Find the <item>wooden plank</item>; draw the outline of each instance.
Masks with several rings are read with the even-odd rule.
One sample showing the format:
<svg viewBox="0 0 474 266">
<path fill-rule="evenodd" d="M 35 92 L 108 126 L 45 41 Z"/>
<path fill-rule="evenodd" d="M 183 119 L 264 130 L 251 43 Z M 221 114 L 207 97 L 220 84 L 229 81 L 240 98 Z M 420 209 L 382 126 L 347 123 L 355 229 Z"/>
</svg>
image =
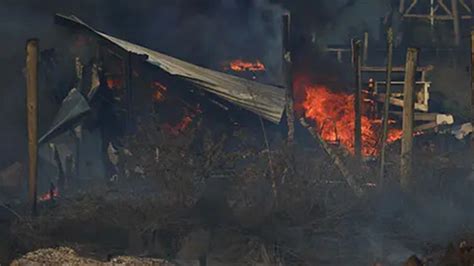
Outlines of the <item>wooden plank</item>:
<svg viewBox="0 0 474 266">
<path fill-rule="evenodd" d="M 26 82 L 27 90 L 26 94 L 28 138 L 28 178 L 29 182 L 28 189 L 28 198 L 32 214 L 35 215 L 37 208 L 37 184 L 38 162 L 38 73 L 39 51 L 39 40 L 35 39 L 31 39 L 27 41 L 26 48 Z"/>
<path fill-rule="evenodd" d="M 390 26 L 387 33 L 387 58 L 386 87 L 386 92 L 384 104 L 382 137 L 381 141 L 382 145 L 381 151 L 380 164 L 379 181 L 382 185 L 383 183 L 385 172 L 385 157 L 386 143 L 388 132 L 388 124 L 390 104 L 391 90 L 391 86 L 392 82 L 391 80 L 392 72 L 393 50 L 393 31 Z"/>
<path fill-rule="evenodd" d="M 402 189 L 408 190 L 412 182 L 412 153 L 413 143 L 414 121 L 414 104 L 415 72 L 418 60 L 418 49 L 414 48 L 409 48 L 407 52 L 406 61 L 406 68 L 404 92 L 403 121 L 403 131 L 401 147 L 400 181 Z"/>
<path fill-rule="evenodd" d="M 401 107 L 405 106 L 404 105 L 403 101 L 404 100 L 393 97 L 391 97 L 390 100 L 390 104 L 393 105 Z M 417 103 L 415 103 L 415 110 L 427 112 L 428 110 L 428 106 L 423 104 Z M 385 100 L 385 93 L 380 93 L 375 96 L 375 100 L 379 102 L 384 102 Z"/>
<path fill-rule="evenodd" d="M 282 22 L 283 46 L 283 69 L 284 81 L 286 85 L 286 113 L 287 119 L 288 133 L 287 140 L 290 144 L 294 142 L 295 122 L 294 110 L 293 101 L 293 86 L 292 73 L 291 50 L 290 46 L 291 30 L 291 19 L 290 14 L 285 13 L 282 18 L 283 24 Z"/>
</svg>

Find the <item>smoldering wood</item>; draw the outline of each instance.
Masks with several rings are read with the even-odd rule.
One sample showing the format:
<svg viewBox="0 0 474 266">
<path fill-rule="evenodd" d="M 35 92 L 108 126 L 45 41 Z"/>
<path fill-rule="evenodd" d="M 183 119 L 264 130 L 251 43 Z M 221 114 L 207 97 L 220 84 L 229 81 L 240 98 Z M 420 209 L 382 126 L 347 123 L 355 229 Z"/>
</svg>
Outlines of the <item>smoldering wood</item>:
<svg viewBox="0 0 474 266">
<path fill-rule="evenodd" d="M 418 60 L 418 49 L 414 48 L 409 48 L 407 52 L 406 61 L 406 67 L 404 89 L 404 95 L 403 118 L 402 127 L 403 131 L 401 149 L 400 179 L 401 185 L 403 189 L 408 190 L 412 182 L 412 161 L 413 143 L 414 121 L 414 94 L 416 69 Z"/>
<path fill-rule="evenodd" d="M 385 170 L 385 159 L 386 143 L 388 132 L 388 123 L 390 106 L 391 90 L 391 83 L 392 70 L 393 48 L 393 32 L 392 28 L 389 28 L 387 34 L 387 62 L 386 83 L 386 87 L 384 105 L 383 118 L 382 137 L 381 141 L 382 145 L 381 151 L 380 162 L 379 182 L 383 183 L 384 176 Z"/>
<path fill-rule="evenodd" d="M 38 164 L 38 73 L 39 51 L 39 40 L 35 39 L 31 39 L 27 41 L 26 48 L 26 81 L 27 91 L 26 95 L 28 138 L 28 178 L 29 182 L 28 189 L 28 198 L 32 213 L 35 214 L 37 209 L 37 186 Z"/>
<path fill-rule="evenodd" d="M 321 137 L 314 128 L 307 123 L 304 118 L 300 118 L 300 124 L 305 128 L 306 128 L 316 141 L 317 141 L 334 163 L 345 179 L 347 183 L 351 188 L 356 196 L 360 197 L 363 195 L 363 191 L 361 187 L 357 183 L 355 178 L 350 171 L 346 166 L 343 161 L 336 153 Z"/>
</svg>

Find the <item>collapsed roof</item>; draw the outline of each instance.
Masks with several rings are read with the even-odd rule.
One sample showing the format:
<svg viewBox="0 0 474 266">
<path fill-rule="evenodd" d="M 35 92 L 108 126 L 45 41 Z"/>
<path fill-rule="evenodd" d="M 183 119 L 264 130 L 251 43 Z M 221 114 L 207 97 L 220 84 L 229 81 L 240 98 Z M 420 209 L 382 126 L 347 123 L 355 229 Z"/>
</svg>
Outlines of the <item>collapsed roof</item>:
<svg viewBox="0 0 474 266">
<path fill-rule="evenodd" d="M 146 62 L 174 76 L 187 80 L 197 86 L 226 100 L 242 108 L 252 112 L 271 122 L 278 124 L 282 117 L 285 106 L 285 90 L 281 88 L 260 83 L 198 66 L 129 42 L 106 34 L 96 30 L 78 18 L 72 15 L 68 16 L 56 14 L 56 22 L 66 25 L 71 26 L 81 27 L 112 43 L 124 50 L 139 55 L 145 55 L 147 58 Z"/>
</svg>

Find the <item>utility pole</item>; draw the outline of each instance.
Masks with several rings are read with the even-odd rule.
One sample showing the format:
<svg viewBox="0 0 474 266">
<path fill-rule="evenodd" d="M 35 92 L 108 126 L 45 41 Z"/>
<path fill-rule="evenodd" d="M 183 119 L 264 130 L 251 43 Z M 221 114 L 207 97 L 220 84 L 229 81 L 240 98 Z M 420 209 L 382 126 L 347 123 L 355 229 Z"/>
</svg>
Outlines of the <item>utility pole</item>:
<svg viewBox="0 0 474 266">
<path fill-rule="evenodd" d="M 414 48 L 408 48 L 406 59 L 406 66 L 404 84 L 404 94 L 403 117 L 403 131 L 401 147 L 401 156 L 400 181 L 402 189 L 407 190 L 412 182 L 412 158 L 413 136 L 414 112 L 414 99 L 415 79 L 416 69 L 418 61 L 418 49 Z"/>
<path fill-rule="evenodd" d="M 388 132 L 388 124 L 390 104 L 391 90 L 391 76 L 392 72 L 393 50 L 393 31 L 390 26 L 387 33 L 387 60 L 386 83 L 386 88 L 384 105 L 383 120 L 383 130 L 381 143 L 382 143 L 380 162 L 380 167 L 379 181 L 382 185 L 384 181 L 385 165 L 385 158 L 386 144 Z"/>
<path fill-rule="evenodd" d="M 362 161 L 362 143 L 361 120 L 362 96 L 361 70 L 361 44 L 360 40 L 352 40 L 353 52 L 353 61 L 355 73 L 355 86 L 356 90 L 355 95 L 355 101 L 354 106 L 355 110 L 355 114 L 354 143 L 354 147 L 356 162 L 359 166 Z"/>
<path fill-rule="evenodd" d="M 29 39 L 26 44 L 26 82 L 27 90 L 26 94 L 28 141 L 28 197 L 32 215 L 36 215 L 37 205 L 37 183 L 38 161 L 38 76 L 39 40 L 35 39 Z"/>
<path fill-rule="evenodd" d="M 283 69 L 284 81 L 287 89 L 286 92 L 286 109 L 288 132 L 288 143 L 291 144 L 294 142 L 294 130 L 295 121 L 293 103 L 293 93 L 292 70 L 292 65 L 290 41 L 291 31 L 290 33 L 291 25 L 291 15 L 287 13 L 282 16 L 283 54 Z"/>
</svg>

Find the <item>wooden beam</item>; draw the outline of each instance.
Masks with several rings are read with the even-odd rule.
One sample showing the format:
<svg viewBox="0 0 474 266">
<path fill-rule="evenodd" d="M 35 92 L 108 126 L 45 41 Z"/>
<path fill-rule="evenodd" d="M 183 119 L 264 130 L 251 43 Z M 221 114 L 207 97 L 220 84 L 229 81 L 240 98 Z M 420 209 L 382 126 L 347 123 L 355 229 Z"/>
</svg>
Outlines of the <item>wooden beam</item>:
<svg viewBox="0 0 474 266">
<path fill-rule="evenodd" d="M 361 40 L 353 40 L 353 57 L 355 76 L 355 97 L 354 101 L 355 115 L 354 120 L 355 118 L 354 139 L 354 149 L 355 153 L 356 165 L 359 166 L 362 161 L 362 133 L 361 129 L 362 95 L 361 68 Z"/>
<path fill-rule="evenodd" d="M 342 160 L 336 153 L 321 137 L 314 128 L 311 127 L 304 119 L 305 118 L 300 118 L 300 122 L 302 126 L 306 128 L 309 132 L 318 142 L 324 150 L 334 163 L 345 179 L 350 188 L 353 190 L 355 195 L 359 197 L 363 196 L 363 191 L 356 181 L 356 180 Z"/>
<path fill-rule="evenodd" d="M 27 90 L 26 94 L 28 139 L 28 154 L 29 158 L 28 171 L 28 178 L 29 182 L 28 191 L 28 198 L 32 214 L 35 215 L 37 210 L 37 184 L 38 162 L 38 85 L 38 73 L 39 51 L 39 40 L 35 39 L 31 39 L 27 41 L 26 48 L 26 82 Z"/>
<path fill-rule="evenodd" d="M 454 38 L 454 42 L 456 46 L 459 46 L 461 37 L 460 36 L 460 22 L 458 6 L 458 1 L 460 0 L 451 0 L 451 8 L 453 19 L 453 24 Z"/>
<path fill-rule="evenodd" d="M 388 124 L 390 104 L 391 90 L 391 83 L 392 85 L 391 78 L 392 72 L 393 50 L 393 31 L 390 26 L 387 33 L 387 61 L 386 84 L 386 88 L 384 105 L 382 135 L 381 143 L 382 143 L 380 162 L 379 183 L 383 184 L 385 169 L 385 158 L 386 142 L 388 134 Z"/>
<path fill-rule="evenodd" d="M 288 143 L 290 144 L 294 142 L 294 126 L 295 122 L 293 98 L 293 88 L 292 71 L 291 48 L 291 44 L 290 40 L 291 36 L 291 19 L 290 14 L 287 13 L 282 16 L 283 25 L 282 23 L 283 43 L 283 70 L 284 80 L 286 87 L 286 109 L 288 132 Z"/>
<path fill-rule="evenodd" d="M 412 182 L 412 153 L 413 143 L 414 121 L 414 105 L 415 71 L 418 61 L 418 49 L 414 48 L 408 48 L 406 59 L 406 64 L 404 92 L 403 126 L 403 131 L 401 149 L 400 179 L 400 183 L 403 190 L 408 190 Z"/>
<path fill-rule="evenodd" d="M 361 71 L 364 72 L 382 72 L 386 73 L 387 69 L 386 70 L 386 66 L 362 66 Z M 426 66 L 419 66 L 416 68 L 416 72 L 426 72 L 431 71 L 435 68 L 434 67 L 433 65 L 428 65 Z M 399 66 L 394 66 L 396 67 L 392 67 L 392 72 L 405 72 L 405 67 Z"/>
</svg>

